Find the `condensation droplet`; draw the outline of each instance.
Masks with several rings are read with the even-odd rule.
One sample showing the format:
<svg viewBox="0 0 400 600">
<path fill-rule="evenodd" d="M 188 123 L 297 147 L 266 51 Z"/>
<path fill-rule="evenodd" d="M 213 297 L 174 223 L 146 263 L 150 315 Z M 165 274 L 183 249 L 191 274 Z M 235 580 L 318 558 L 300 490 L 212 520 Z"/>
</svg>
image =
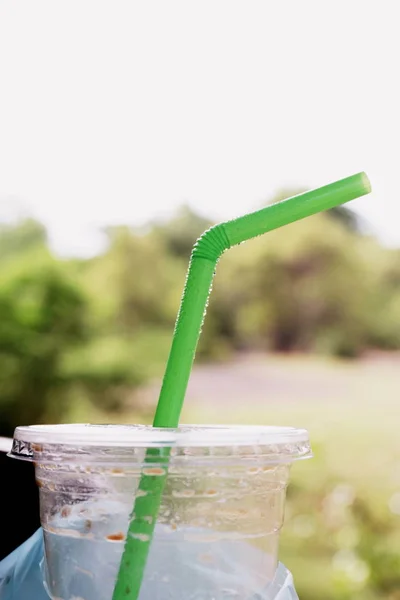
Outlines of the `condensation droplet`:
<svg viewBox="0 0 400 600">
<path fill-rule="evenodd" d="M 118 532 L 114 534 L 110 534 L 106 536 L 106 539 L 113 542 L 121 541 L 125 540 L 125 536 L 122 532 Z"/>
<path fill-rule="evenodd" d="M 248 473 L 253 475 L 259 473 L 260 471 L 261 470 L 257 467 L 251 467 L 248 469 Z"/>
<path fill-rule="evenodd" d="M 143 473 L 144 475 L 155 476 L 162 476 L 165 474 L 165 470 L 161 468 L 157 467 L 150 467 L 152 468 L 147 468 L 143 469 Z"/>
</svg>

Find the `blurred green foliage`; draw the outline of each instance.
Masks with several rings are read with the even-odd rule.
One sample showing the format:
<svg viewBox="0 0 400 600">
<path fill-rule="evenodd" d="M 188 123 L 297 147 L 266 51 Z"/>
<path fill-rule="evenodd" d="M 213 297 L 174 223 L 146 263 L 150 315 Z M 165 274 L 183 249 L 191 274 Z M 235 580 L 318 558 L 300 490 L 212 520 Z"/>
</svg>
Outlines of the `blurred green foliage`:
<svg viewBox="0 0 400 600">
<path fill-rule="evenodd" d="M 315 456 L 310 469 L 299 468 L 292 486 L 288 490 L 287 519 L 283 530 L 282 551 L 282 560 L 289 564 L 295 576 L 297 589 L 302 600 L 385 600 L 398 600 L 400 596 L 400 530 L 399 517 L 388 510 L 387 499 L 391 497 L 386 486 L 378 488 L 372 477 L 374 469 L 364 476 L 363 482 L 367 490 L 358 484 L 360 464 L 352 455 L 344 457 L 336 439 L 336 465 L 326 465 L 324 453 L 326 443 L 314 447 Z M 350 462 L 354 471 L 354 476 L 340 477 L 341 468 L 338 463 L 344 460 Z M 397 469 L 394 461 L 386 465 L 386 480 L 390 481 L 390 469 Z M 361 459 L 365 466 L 370 458 L 367 454 Z M 392 498 L 397 501 L 398 493 L 393 493 Z M 360 435 L 360 428 L 356 426 L 356 435 Z M 398 512 L 398 504 L 392 508 Z M 371 446 L 369 454 L 374 454 Z"/>
<path fill-rule="evenodd" d="M 142 230 L 123 226 L 108 229 L 108 247 L 102 254 L 92 259 L 61 260 L 50 253 L 44 226 L 31 219 L 0 227 L 0 383 L 0 432 L 9 434 L 16 423 L 65 419 L 73 403 L 91 402 L 111 410 L 121 409 L 134 388 L 162 371 L 184 282 L 190 251 L 195 239 L 212 223 L 183 206 L 170 221 L 152 223 Z M 399 252 L 382 248 L 374 238 L 362 233 L 355 215 L 343 207 L 289 226 L 229 251 L 221 260 L 198 353 L 199 359 L 223 359 L 236 350 L 256 349 L 283 352 L 314 352 L 355 358 L 369 347 L 392 349 L 400 347 L 400 281 Z M 275 200 L 285 197 L 289 192 L 281 192 Z"/>
<path fill-rule="evenodd" d="M 66 260 L 52 255 L 43 225 L 31 219 L 0 227 L 0 435 L 11 435 L 15 425 L 85 418 L 91 406 L 101 414 L 123 421 L 127 410 L 140 409 L 134 394 L 138 386 L 162 375 L 193 242 L 211 223 L 184 206 L 170 221 L 150 223 L 146 228 L 109 227 L 107 249 L 95 258 Z M 286 353 L 315 353 L 354 359 L 370 349 L 396 350 L 400 348 L 400 250 L 384 249 L 349 210 L 341 208 L 305 220 L 230 250 L 220 262 L 198 352 L 199 360 L 227 360 L 237 351 L 253 350 Z M 324 454 L 329 445 L 322 444 L 305 477 L 302 472 L 289 489 L 287 525 L 283 535 L 283 558 L 293 568 L 302 600 L 399 600 L 400 579 L 399 528 L 379 504 L 379 496 L 371 492 L 373 481 L 366 491 L 353 486 L 354 478 L 366 460 L 364 456 L 348 461 L 355 467 L 350 477 L 340 476 L 338 467 Z M 282 192 L 276 199 L 285 198 L 289 192 Z"/>
</svg>

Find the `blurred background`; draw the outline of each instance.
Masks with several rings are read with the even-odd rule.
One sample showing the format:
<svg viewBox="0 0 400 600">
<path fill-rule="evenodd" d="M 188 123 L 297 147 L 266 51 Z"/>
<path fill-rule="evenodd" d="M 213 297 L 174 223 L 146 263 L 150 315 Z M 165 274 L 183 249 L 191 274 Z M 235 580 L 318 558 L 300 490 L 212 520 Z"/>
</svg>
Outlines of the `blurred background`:
<svg viewBox="0 0 400 600">
<path fill-rule="evenodd" d="M 292 570 L 301 600 L 398 600 L 400 596 L 400 405 L 400 240 L 398 194 L 399 93 L 394 76 L 400 49 L 394 3 L 356 2 L 204 2 L 196 6 L 189 3 L 70 2 L 66 5 L 38 0 L 34 3 L 3 1 L 0 12 L 0 436 L 11 436 L 15 425 L 67 421 L 116 422 L 151 422 L 193 242 L 212 224 L 365 169 L 371 179 L 374 193 L 349 205 L 286 227 L 227 252 L 220 261 L 184 410 L 184 422 L 258 423 L 307 427 L 316 457 L 293 467 L 280 558 Z"/>
</svg>

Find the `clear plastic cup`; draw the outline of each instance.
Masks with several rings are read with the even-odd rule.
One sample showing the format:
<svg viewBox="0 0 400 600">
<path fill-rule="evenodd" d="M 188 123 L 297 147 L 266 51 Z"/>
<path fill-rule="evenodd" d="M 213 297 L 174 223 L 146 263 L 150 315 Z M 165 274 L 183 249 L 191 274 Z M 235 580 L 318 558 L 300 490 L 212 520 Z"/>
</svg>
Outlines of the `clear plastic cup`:
<svg viewBox="0 0 400 600">
<path fill-rule="evenodd" d="M 291 464 L 295 460 L 312 456 L 307 431 L 292 428 L 229 426 L 183 426 L 175 430 L 139 426 L 89 425 L 24 426 L 16 429 L 11 455 L 17 458 L 34 461 L 40 493 L 41 521 L 44 533 L 46 585 L 52 600 L 111 600 L 136 495 L 142 470 L 149 467 L 144 461 L 147 448 L 170 448 L 167 479 L 140 593 L 139 600 L 262 600 L 270 598 L 267 592 L 277 570 L 279 533 L 283 522 L 285 495 Z M 157 476 L 157 464 L 151 464 L 153 475 Z"/>
</svg>

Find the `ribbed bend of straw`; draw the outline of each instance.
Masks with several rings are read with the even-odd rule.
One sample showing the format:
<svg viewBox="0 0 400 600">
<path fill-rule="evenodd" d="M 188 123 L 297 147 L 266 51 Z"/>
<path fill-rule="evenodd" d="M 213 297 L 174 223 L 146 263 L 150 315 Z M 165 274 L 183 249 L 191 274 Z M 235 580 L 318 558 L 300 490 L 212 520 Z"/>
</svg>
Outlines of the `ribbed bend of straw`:
<svg viewBox="0 0 400 600">
<path fill-rule="evenodd" d="M 192 258 L 203 258 L 211 261 L 215 263 L 217 262 L 225 250 L 229 249 L 231 245 L 223 223 L 221 223 L 212 227 L 204 232 L 195 243 L 192 253 Z"/>
</svg>

